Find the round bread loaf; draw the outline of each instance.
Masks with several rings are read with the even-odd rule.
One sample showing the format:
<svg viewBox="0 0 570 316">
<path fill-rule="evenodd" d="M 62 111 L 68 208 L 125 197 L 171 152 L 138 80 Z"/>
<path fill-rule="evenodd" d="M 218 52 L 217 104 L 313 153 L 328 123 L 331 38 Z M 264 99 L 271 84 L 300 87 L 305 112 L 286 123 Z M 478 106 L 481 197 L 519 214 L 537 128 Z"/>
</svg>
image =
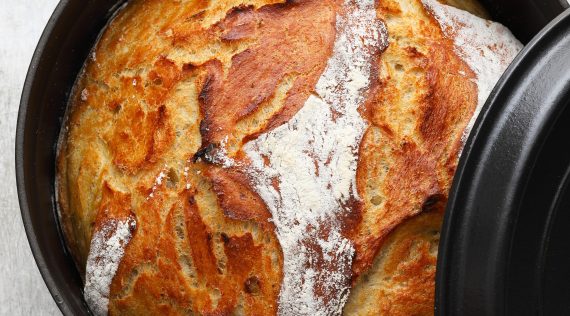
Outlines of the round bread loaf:
<svg viewBox="0 0 570 316">
<path fill-rule="evenodd" d="M 496 81 L 522 46 L 506 28 L 483 19 L 487 13 L 473 0 L 448 0 L 446 4 L 431 0 L 175 0 L 169 1 L 131 0 L 104 30 L 73 90 L 59 146 L 56 185 L 61 221 L 68 246 L 85 280 L 85 299 L 95 315 L 276 315 L 420 315 L 433 313 L 435 267 L 441 220 L 457 161 L 470 125 Z"/>
</svg>

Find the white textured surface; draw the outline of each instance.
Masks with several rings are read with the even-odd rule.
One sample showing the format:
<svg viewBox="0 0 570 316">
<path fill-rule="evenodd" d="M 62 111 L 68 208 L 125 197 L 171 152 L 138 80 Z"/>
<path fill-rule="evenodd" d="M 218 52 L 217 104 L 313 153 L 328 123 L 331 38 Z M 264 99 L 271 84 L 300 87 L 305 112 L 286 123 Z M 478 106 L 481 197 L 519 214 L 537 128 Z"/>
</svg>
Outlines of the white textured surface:
<svg viewBox="0 0 570 316">
<path fill-rule="evenodd" d="M 86 301 L 90 308 L 94 315 L 108 315 L 109 296 L 111 283 L 116 272 L 123 257 L 125 248 L 132 237 L 132 233 L 136 227 L 136 222 L 134 218 L 130 216 L 126 219 L 122 220 L 111 219 L 104 223 L 100 229 L 95 232 L 91 242 L 89 255 L 87 260 L 85 288 L 84 289 Z"/>
<path fill-rule="evenodd" d="M 364 101 L 370 82 L 373 55 L 387 48 L 387 35 L 385 25 L 377 17 L 373 0 L 345 0 L 343 6 L 344 14 L 337 16 L 336 25 L 337 32 L 333 52 L 316 86 L 315 91 L 290 121 L 246 144 L 243 149 L 253 163 L 252 179 L 256 179 L 254 186 L 271 211 L 283 253 L 283 281 L 279 298 L 279 315 L 340 315 L 349 293 L 350 269 L 354 252 L 351 242 L 342 235 L 340 218 L 347 212 L 351 199 L 357 199 L 356 184 L 357 155 L 360 142 L 366 126 L 357 109 Z M 326 298 L 318 295 L 316 288 L 327 294 Z"/>
<path fill-rule="evenodd" d="M 14 165 L 14 144 L 16 121 L 21 90 L 30 60 L 40 35 L 58 1 L 54 0 L 0 0 L 0 150 L 0 219 L 0 315 L 61 315 L 43 282 L 31 253 L 23 228 L 17 198 Z"/>
</svg>

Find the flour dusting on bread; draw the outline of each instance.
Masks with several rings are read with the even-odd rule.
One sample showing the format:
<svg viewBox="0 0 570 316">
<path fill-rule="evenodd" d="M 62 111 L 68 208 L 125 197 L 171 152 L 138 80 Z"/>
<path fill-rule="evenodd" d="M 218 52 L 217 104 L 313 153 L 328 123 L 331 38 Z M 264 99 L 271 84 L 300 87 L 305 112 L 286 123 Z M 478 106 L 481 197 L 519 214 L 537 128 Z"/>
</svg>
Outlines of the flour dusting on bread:
<svg viewBox="0 0 570 316">
<path fill-rule="evenodd" d="M 480 18 L 468 12 L 440 3 L 436 0 L 422 0 L 425 6 L 429 9 L 440 24 L 445 35 L 454 40 L 455 49 L 457 54 L 473 70 L 477 77 L 476 83 L 478 88 L 478 100 L 476 109 L 466 128 L 462 141 L 466 140 L 481 109 L 498 80 L 523 46 L 506 27 L 498 23 Z"/>
<path fill-rule="evenodd" d="M 111 219 L 104 223 L 100 229 L 94 233 L 91 243 L 90 250 L 87 261 L 84 293 L 85 299 L 91 310 L 96 315 L 107 315 L 110 289 L 110 285 L 122 259 L 126 247 L 132 236 L 132 232 L 136 226 L 136 221 L 132 216 L 124 220 Z"/>
<path fill-rule="evenodd" d="M 360 116 L 358 108 L 364 101 L 371 81 L 372 59 L 387 46 L 387 32 L 383 22 L 376 17 L 374 0 L 358 1 L 347 0 L 344 4 L 345 13 L 337 16 L 336 28 L 337 32 L 333 53 L 324 72 L 318 82 L 314 94 L 309 97 L 300 111 L 286 124 L 261 136 L 245 145 L 244 150 L 252 161 L 253 169 L 251 173 L 256 189 L 271 211 L 284 257 L 284 275 L 279 302 L 279 315 L 339 315 L 349 294 L 351 264 L 354 250 L 350 241 L 341 234 L 341 217 L 348 209 L 351 199 L 358 199 L 355 183 L 358 147 L 367 124 Z"/>
</svg>

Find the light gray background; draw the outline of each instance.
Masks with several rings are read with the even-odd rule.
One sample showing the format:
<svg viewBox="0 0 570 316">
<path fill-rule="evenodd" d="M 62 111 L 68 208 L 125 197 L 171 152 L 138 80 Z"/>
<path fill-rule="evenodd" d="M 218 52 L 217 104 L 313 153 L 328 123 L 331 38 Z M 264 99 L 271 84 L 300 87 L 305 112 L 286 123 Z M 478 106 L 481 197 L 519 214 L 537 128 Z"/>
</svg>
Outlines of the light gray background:
<svg viewBox="0 0 570 316">
<path fill-rule="evenodd" d="M 14 165 L 14 144 L 16 121 L 21 91 L 29 63 L 36 45 L 45 25 L 58 2 L 57 0 L 0 0 L 0 315 L 61 315 L 38 271 L 26 238 L 21 220 L 17 196 Z"/>
</svg>

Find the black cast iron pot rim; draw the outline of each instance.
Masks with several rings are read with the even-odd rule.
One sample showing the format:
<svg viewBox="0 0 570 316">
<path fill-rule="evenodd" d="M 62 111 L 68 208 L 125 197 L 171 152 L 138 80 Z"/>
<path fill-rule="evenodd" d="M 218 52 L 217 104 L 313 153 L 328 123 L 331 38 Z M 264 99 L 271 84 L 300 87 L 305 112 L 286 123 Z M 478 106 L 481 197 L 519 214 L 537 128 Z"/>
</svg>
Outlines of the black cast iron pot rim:
<svg viewBox="0 0 570 316">
<path fill-rule="evenodd" d="M 17 192 L 22 219 L 27 238 L 35 260 L 41 275 L 48 289 L 55 301 L 61 312 L 66 315 L 71 315 L 72 312 L 67 305 L 62 303 L 58 288 L 52 276 L 51 272 L 46 265 L 45 260 L 37 240 L 36 233 L 31 223 L 31 214 L 27 199 L 27 191 L 25 186 L 24 163 L 24 147 L 25 131 L 28 109 L 29 99 L 36 79 L 36 72 L 41 63 L 46 45 L 50 40 L 57 22 L 68 4 L 70 0 L 60 0 L 49 19 L 38 42 L 30 63 L 23 87 L 19 107 L 17 122 L 15 142 L 15 161 Z"/>
</svg>

